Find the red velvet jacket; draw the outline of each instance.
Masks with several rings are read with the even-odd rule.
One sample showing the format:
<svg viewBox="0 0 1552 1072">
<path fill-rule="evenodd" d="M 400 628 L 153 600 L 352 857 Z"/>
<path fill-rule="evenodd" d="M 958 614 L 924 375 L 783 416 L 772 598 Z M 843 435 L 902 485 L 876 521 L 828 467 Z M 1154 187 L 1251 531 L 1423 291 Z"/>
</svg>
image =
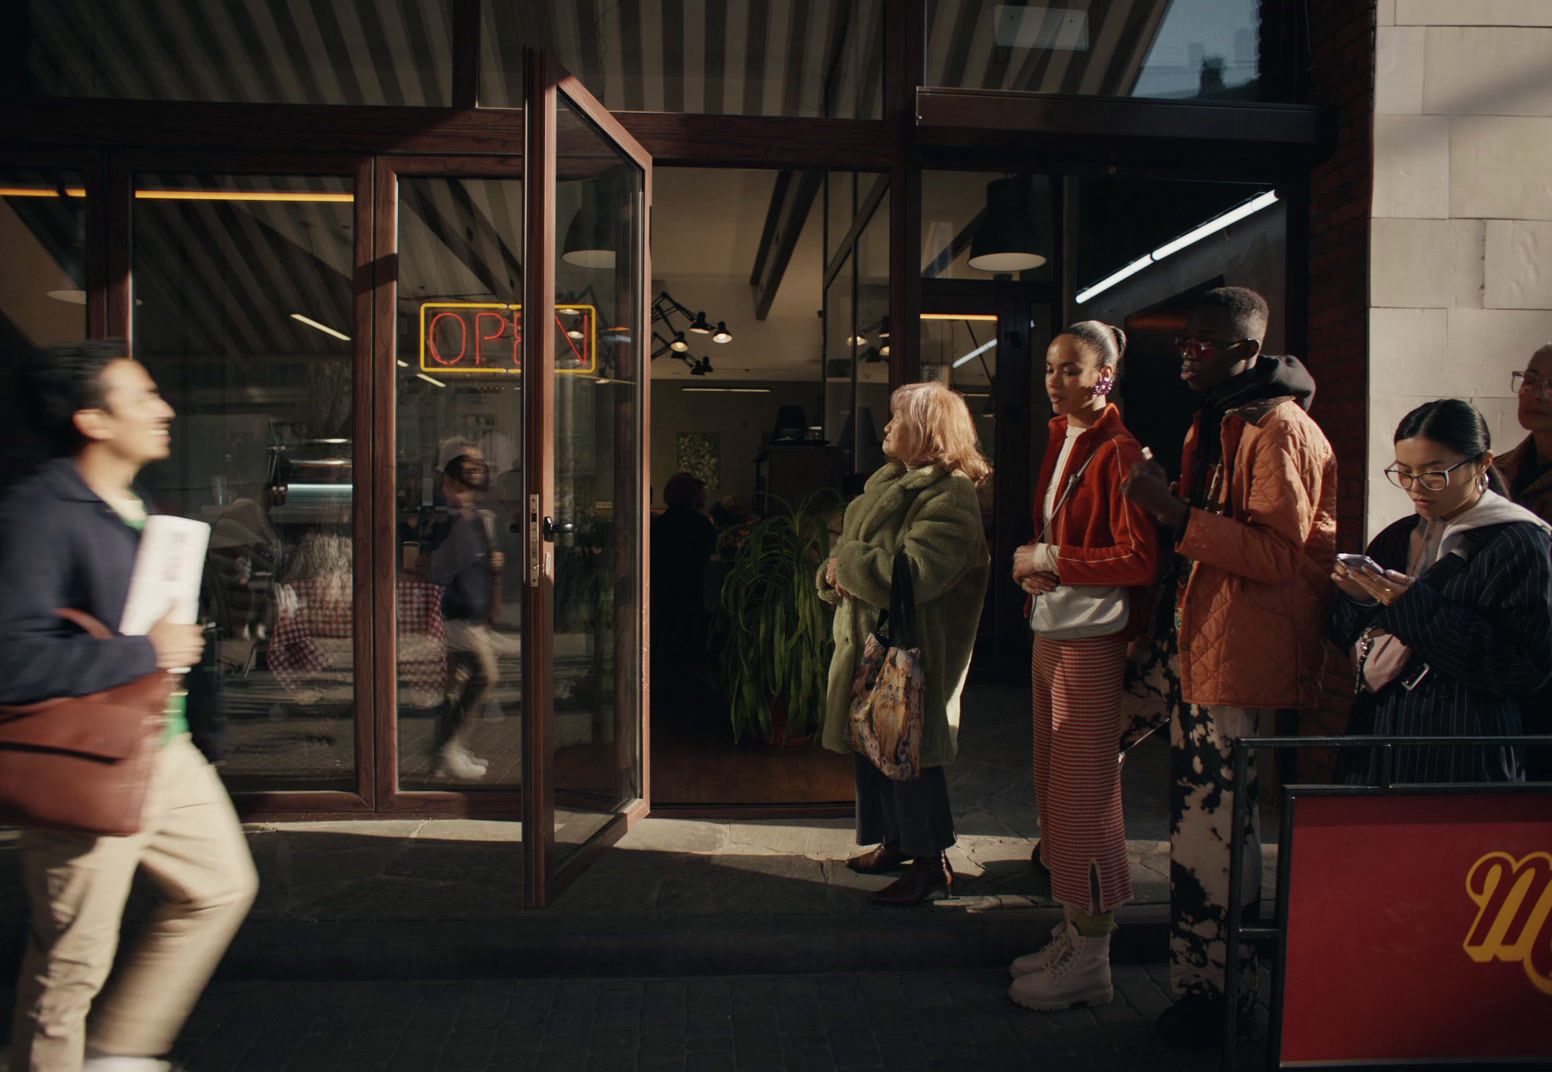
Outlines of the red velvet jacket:
<svg viewBox="0 0 1552 1072">
<path fill-rule="evenodd" d="M 1125 587 L 1146 590 L 1157 581 L 1160 555 L 1156 524 L 1151 516 L 1121 493 L 1121 484 L 1134 462 L 1142 458 L 1140 445 L 1125 427 L 1115 406 L 1110 404 L 1095 423 L 1077 438 L 1060 479 L 1063 487 L 1092 454 L 1093 458 L 1079 481 L 1058 508 L 1049 530 L 1038 536 L 1038 541 L 1057 546 L 1058 574 L 1063 584 Z M 1066 417 L 1051 420 L 1049 437 L 1034 500 L 1034 531 L 1041 534 L 1043 503 L 1067 430 Z M 1134 593 L 1128 635 L 1145 623 L 1148 600 Z"/>
</svg>

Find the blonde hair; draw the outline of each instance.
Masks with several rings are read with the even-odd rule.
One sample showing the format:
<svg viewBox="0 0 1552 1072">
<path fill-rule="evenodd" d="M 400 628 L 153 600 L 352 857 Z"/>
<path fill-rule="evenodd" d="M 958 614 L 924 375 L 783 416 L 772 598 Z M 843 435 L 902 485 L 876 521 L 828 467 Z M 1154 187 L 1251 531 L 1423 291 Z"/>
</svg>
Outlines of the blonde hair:
<svg viewBox="0 0 1552 1072">
<path fill-rule="evenodd" d="M 979 449 L 977 433 L 967 405 L 962 396 L 938 382 L 921 382 L 902 386 L 891 395 L 890 403 L 894 418 L 902 422 L 903 447 L 898 459 L 912 469 L 935 463 L 950 472 L 962 472 L 979 487 L 991 473 L 991 467 Z"/>
</svg>

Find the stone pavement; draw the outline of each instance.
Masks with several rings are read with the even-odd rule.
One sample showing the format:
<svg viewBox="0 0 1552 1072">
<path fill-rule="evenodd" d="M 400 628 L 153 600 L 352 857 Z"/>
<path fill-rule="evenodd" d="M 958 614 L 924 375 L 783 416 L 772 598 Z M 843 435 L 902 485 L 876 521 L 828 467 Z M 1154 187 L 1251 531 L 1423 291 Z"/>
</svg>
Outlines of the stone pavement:
<svg viewBox="0 0 1552 1072">
<path fill-rule="evenodd" d="M 1151 1020 L 1166 1002 L 1164 966 L 1123 965 L 1116 969 L 1117 997 L 1111 1006 L 1043 1015 L 1023 1010 L 1004 997 L 1008 979 L 1000 969 L 658 979 L 569 979 L 449 982 L 219 983 L 212 986 L 189 1023 L 175 1055 L 186 1072 L 644 1072 L 827 1072 L 850 1069 L 892 1072 L 991 1072 L 1020 1069 L 1213 1072 L 1219 1066 L 1217 1053 L 1173 1050 L 1154 1038 Z M 1241 1046 L 1237 1068 L 1265 1068 L 1258 1043 Z"/>
</svg>

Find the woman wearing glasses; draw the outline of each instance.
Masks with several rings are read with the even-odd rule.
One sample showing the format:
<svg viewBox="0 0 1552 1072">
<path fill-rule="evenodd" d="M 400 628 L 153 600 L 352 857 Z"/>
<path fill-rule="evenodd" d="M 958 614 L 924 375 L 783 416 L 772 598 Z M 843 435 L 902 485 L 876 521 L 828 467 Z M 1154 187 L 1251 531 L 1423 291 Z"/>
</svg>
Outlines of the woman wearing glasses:
<svg viewBox="0 0 1552 1072">
<path fill-rule="evenodd" d="M 1467 736 L 1522 733 L 1520 703 L 1552 679 L 1552 526 L 1507 498 L 1492 462 L 1489 433 L 1483 417 L 1464 400 L 1447 399 L 1424 404 L 1403 417 L 1394 435 L 1395 459 L 1385 476 L 1410 496 L 1416 512 L 1381 531 L 1363 556 L 1341 556 L 1331 576 L 1343 595 L 1333 611 L 1330 637 L 1353 650 L 1358 698 L 1349 732 L 1393 736 Z M 1491 747 L 1404 747 L 1396 750 L 1390 777 L 1395 782 L 1503 782 L 1524 777 L 1519 748 Z M 1380 775 L 1376 756 L 1366 750 L 1346 755 L 1339 772 L 1344 781 L 1366 783 Z"/>
</svg>

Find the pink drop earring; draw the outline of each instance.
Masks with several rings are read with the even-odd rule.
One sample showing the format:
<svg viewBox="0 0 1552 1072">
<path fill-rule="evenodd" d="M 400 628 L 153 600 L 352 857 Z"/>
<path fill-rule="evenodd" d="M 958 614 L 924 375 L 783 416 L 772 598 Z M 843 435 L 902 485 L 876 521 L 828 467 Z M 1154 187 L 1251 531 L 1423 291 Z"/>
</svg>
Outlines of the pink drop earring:
<svg viewBox="0 0 1552 1072">
<path fill-rule="evenodd" d="M 1113 378 L 1107 375 L 1102 377 L 1089 389 L 1092 397 L 1104 397 L 1109 395 L 1114 388 L 1114 382 Z"/>
</svg>

